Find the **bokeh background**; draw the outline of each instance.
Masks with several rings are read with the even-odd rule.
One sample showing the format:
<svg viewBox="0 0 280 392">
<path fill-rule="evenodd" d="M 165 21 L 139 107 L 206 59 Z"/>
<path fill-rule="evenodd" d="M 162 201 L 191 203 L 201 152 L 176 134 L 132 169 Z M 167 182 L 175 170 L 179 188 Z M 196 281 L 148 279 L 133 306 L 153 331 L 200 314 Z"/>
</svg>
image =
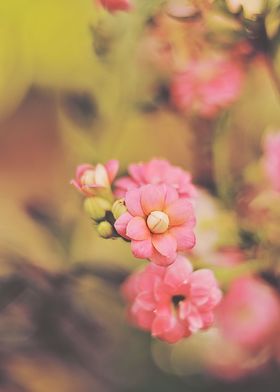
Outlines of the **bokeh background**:
<svg viewBox="0 0 280 392">
<path fill-rule="evenodd" d="M 276 129 L 280 125 L 279 93 L 275 79 L 279 70 L 278 52 L 273 48 L 274 78 L 263 59 L 263 48 L 254 47 L 245 60 L 246 67 L 242 89 L 233 104 L 211 119 L 179 112 L 170 102 L 168 87 L 174 69 L 170 63 L 170 46 L 177 66 L 190 58 L 197 31 L 209 32 L 207 46 L 195 43 L 195 48 L 207 57 L 211 51 L 227 52 L 245 36 L 225 12 L 225 2 L 219 2 L 215 9 L 202 7 L 203 16 L 166 14 L 160 1 L 138 0 L 135 11 L 110 13 L 92 0 L 1 0 L 0 5 L 0 288 L 0 390 L 4 392 L 74 392 L 131 391 L 135 392 L 172 391 L 279 391 L 279 369 L 275 364 L 267 370 L 239 380 L 222 380 L 206 371 L 199 353 L 209 349 L 205 334 L 171 346 L 155 340 L 127 323 L 119 286 L 123 279 L 142 263 L 133 258 L 126 243 L 119 240 L 107 241 L 98 237 L 90 220 L 83 211 L 81 198 L 69 184 L 77 165 L 82 162 L 105 162 L 109 159 L 119 159 L 124 174 L 128 163 L 148 160 L 153 157 L 163 157 L 191 172 L 195 183 L 219 199 L 225 218 L 219 222 L 221 243 L 232 245 L 240 244 L 240 231 L 235 225 L 247 226 L 232 206 L 233 197 L 246 198 L 247 193 L 240 190 L 240 183 L 257 181 L 253 165 L 261 158 L 263 134 L 268 129 Z M 202 246 L 207 243 L 212 224 L 217 230 L 215 206 L 210 204 L 210 229 L 204 233 Z"/>
</svg>

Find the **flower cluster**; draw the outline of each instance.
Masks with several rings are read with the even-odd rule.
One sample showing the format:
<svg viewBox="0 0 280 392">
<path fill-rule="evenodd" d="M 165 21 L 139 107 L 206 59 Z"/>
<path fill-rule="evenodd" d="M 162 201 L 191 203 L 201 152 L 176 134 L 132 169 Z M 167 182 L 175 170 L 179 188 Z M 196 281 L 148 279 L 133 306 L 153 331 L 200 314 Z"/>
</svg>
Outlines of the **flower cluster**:
<svg viewBox="0 0 280 392">
<path fill-rule="evenodd" d="M 214 315 L 213 310 L 219 302 L 221 298 L 221 292 L 218 287 L 213 274 L 210 270 L 202 269 L 193 272 L 191 263 L 184 257 L 179 254 L 174 263 L 166 268 L 157 266 L 153 264 L 148 265 L 144 271 L 132 275 L 126 282 L 123 287 L 123 294 L 129 303 L 129 316 L 134 323 L 143 329 L 151 330 L 153 336 L 160 338 L 168 342 L 172 343 L 176 342 L 183 337 L 186 337 L 199 330 L 206 329 L 213 324 Z"/>
<path fill-rule="evenodd" d="M 130 242 L 132 253 L 136 258 L 147 259 L 151 262 L 143 271 L 132 275 L 124 285 L 123 291 L 130 305 L 132 318 L 139 327 L 151 330 L 152 335 L 170 342 L 174 342 L 199 330 L 209 328 L 214 322 L 213 310 L 220 301 L 221 293 L 212 272 L 206 269 L 194 271 L 190 262 L 180 253 L 190 251 L 194 246 L 196 241 L 194 231 L 195 222 L 194 201 L 196 190 L 191 180 L 191 175 L 180 168 L 171 165 L 167 160 L 153 159 L 149 162 L 129 165 L 128 175 L 115 180 L 119 166 L 117 161 L 113 160 L 104 165 L 99 164 L 95 166 L 84 164 L 77 167 L 76 178 L 70 182 L 86 197 L 84 204 L 86 211 L 97 224 L 97 230 L 102 238 L 120 237 Z"/>
</svg>

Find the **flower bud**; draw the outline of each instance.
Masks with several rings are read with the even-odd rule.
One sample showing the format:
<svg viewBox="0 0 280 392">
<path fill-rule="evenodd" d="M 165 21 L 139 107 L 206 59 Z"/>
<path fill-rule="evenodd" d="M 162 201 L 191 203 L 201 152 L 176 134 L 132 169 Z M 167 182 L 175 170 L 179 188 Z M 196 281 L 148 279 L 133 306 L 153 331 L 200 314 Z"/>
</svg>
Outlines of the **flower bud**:
<svg viewBox="0 0 280 392">
<path fill-rule="evenodd" d="M 112 208 L 112 213 L 115 219 L 117 219 L 123 214 L 127 211 L 124 201 L 123 197 L 122 199 L 116 200 L 113 205 Z"/>
<path fill-rule="evenodd" d="M 85 199 L 84 204 L 84 208 L 85 210 L 91 218 L 97 221 L 103 219 L 105 216 L 107 211 L 111 209 L 111 205 L 107 200 L 100 197 L 89 197 Z"/>
<path fill-rule="evenodd" d="M 149 214 L 147 221 L 147 224 L 151 232 L 156 234 L 160 234 L 166 232 L 169 226 L 169 218 L 167 214 L 161 211 L 154 211 Z"/>
<path fill-rule="evenodd" d="M 103 238 L 107 239 L 112 237 L 114 233 L 114 231 L 112 225 L 107 221 L 103 221 L 98 224 L 97 229 L 98 234 Z"/>
</svg>

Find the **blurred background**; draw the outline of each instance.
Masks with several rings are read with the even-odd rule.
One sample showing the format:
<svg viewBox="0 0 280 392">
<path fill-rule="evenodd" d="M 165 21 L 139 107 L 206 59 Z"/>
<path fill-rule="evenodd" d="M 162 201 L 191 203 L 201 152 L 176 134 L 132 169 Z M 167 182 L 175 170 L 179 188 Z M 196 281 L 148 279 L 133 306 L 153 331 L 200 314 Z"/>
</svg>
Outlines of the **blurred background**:
<svg viewBox="0 0 280 392">
<path fill-rule="evenodd" d="M 245 365 L 259 371 L 241 373 L 243 377 L 220 377 L 222 372 L 212 371 L 202 353 L 216 351 L 215 329 L 173 345 L 156 341 L 127 323 L 124 304 L 118 288 L 127 275 L 143 263 L 134 259 L 127 244 L 119 240 L 107 241 L 98 237 L 90 220 L 83 212 L 81 198 L 69 184 L 77 165 L 84 162 L 105 162 L 109 159 L 119 159 L 123 175 L 129 163 L 162 157 L 192 173 L 194 182 L 201 189 L 201 224 L 197 229 L 198 242 L 197 255 L 203 260 L 224 247 L 234 247 L 246 252 L 246 258 L 251 258 L 256 249 L 256 223 L 248 214 L 247 201 L 262 180 L 258 164 L 262 154 L 262 143 L 265 132 L 279 128 L 280 122 L 279 99 L 279 3 L 251 11 L 244 6 L 233 13 L 230 2 L 137 0 L 127 12 L 113 9 L 106 3 L 89 0 L 10 0 L 0 4 L 0 279 L 0 390 L 4 392 L 74 392 L 131 391 L 135 392 L 170 391 L 279 391 L 279 366 L 274 362 L 263 371 L 259 370 L 267 359 L 261 348 L 254 356 L 257 364 Z M 184 70 L 191 61 L 202 62 L 212 58 L 235 62 L 243 76 L 233 100 L 222 99 L 213 113 L 205 113 L 200 109 L 200 96 L 197 103 L 182 108 L 172 96 L 173 77 Z M 273 246 L 279 250 L 278 219 L 273 230 Z M 217 275 L 225 285 L 230 274 L 223 265 Z M 231 70 L 226 77 L 231 80 Z"/>
</svg>

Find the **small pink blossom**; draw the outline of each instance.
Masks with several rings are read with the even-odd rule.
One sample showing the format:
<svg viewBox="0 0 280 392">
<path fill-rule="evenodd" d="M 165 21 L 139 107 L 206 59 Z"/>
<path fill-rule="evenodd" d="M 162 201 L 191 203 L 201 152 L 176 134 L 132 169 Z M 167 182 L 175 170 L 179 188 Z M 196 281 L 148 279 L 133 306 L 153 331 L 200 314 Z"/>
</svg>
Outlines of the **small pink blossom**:
<svg viewBox="0 0 280 392">
<path fill-rule="evenodd" d="M 195 243 L 195 237 L 193 231 L 195 220 L 192 204 L 186 199 L 180 199 L 178 193 L 172 188 L 165 185 L 150 185 L 152 184 L 129 190 L 125 196 L 125 204 L 127 208 L 127 212 L 121 215 L 115 222 L 115 228 L 120 235 L 125 238 L 131 240 L 131 247 L 133 255 L 138 258 L 149 259 L 157 264 L 166 266 L 174 262 L 178 251 L 185 251 L 191 249 Z"/>
<path fill-rule="evenodd" d="M 264 168 L 267 176 L 270 181 L 272 186 L 274 190 L 280 192 L 280 132 L 272 134 L 268 134 L 265 139 L 264 146 L 265 155 L 264 156 Z"/>
<path fill-rule="evenodd" d="M 179 167 L 171 165 L 167 160 L 159 159 L 152 159 L 151 161 L 144 163 L 131 164 L 128 169 L 129 175 L 118 179 L 115 183 L 116 188 L 115 193 L 118 197 L 124 197 L 126 191 L 139 187 L 146 184 L 152 184 L 156 185 L 165 184 L 170 186 L 177 190 L 181 198 L 182 197 L 191 197 L 195 195 L 195 188 L 191 181 L 192 179 L 190 174 Z"/>
<path fill-rule="evenodd" d="M 183 111 L 192 112 L 207 118 L 211 118 L 217 115 L 220 110 L 227 107 L 235 101 L 240 92 L 244 75 L 244 71 L 240 64 L 234 61 L 217 59 L 200 61 L 191 61 L 185 71 L 176 74 L 171 83 L 171 97 L 172 101 L 177 108 Z"/>
<path fill-rule="evenodd" d="M 100 0 L 101 5 L 106 9 L 111 12 L 120 11 L 127 11 L 131 9 L 131 4 L 130 0 Z"/>
<path fill-rule="evenodd" d="M 159 338 L 168 342 L 173 343 L 198 331 L 209 328 L 213 324 L 214 318 L 213 310 L 219 302 L 221 298 L 221 293 L 214 276 L 210 270 L 204 269 L 193 272 L 191 263 L 184 257 L 179 255 L 173 264 L 166 268 L 150 264 L 142 272 L 133 274 L 124 284 L 122 288 L 123 295 L 129 304 L 129 316 L 132 322 L 144 330 L 150 330 L 153 336 Z"/>
<path fill-rule="evenodd" d="M 226 338 L 248 349 L 255 349 L 263 346 L 271 341 L 279 327 L 280 307 L 278 296 L 271 287 L 264 282 L 256 278 L 250 277 L 242 277 L 237 279 L 232 283 L 230 288 L 217 310 L 217 320 L 222 332 Z"/>
<path fill-rule="evenodd" d="M 93 196 L 97 194 L 100 189 L 110 188 L 112 183 L 116 176 L 119 166 L 118 160 L 110 160 L 104 165 L 98 163 L 95 167 L 89 164 L 83 164 L 78 166 L 76 171 L 76 175 L 75 179 L 71 180 L 71 184 L 72 184 L 82 193 L 87 196 Z"/>
</svg>

